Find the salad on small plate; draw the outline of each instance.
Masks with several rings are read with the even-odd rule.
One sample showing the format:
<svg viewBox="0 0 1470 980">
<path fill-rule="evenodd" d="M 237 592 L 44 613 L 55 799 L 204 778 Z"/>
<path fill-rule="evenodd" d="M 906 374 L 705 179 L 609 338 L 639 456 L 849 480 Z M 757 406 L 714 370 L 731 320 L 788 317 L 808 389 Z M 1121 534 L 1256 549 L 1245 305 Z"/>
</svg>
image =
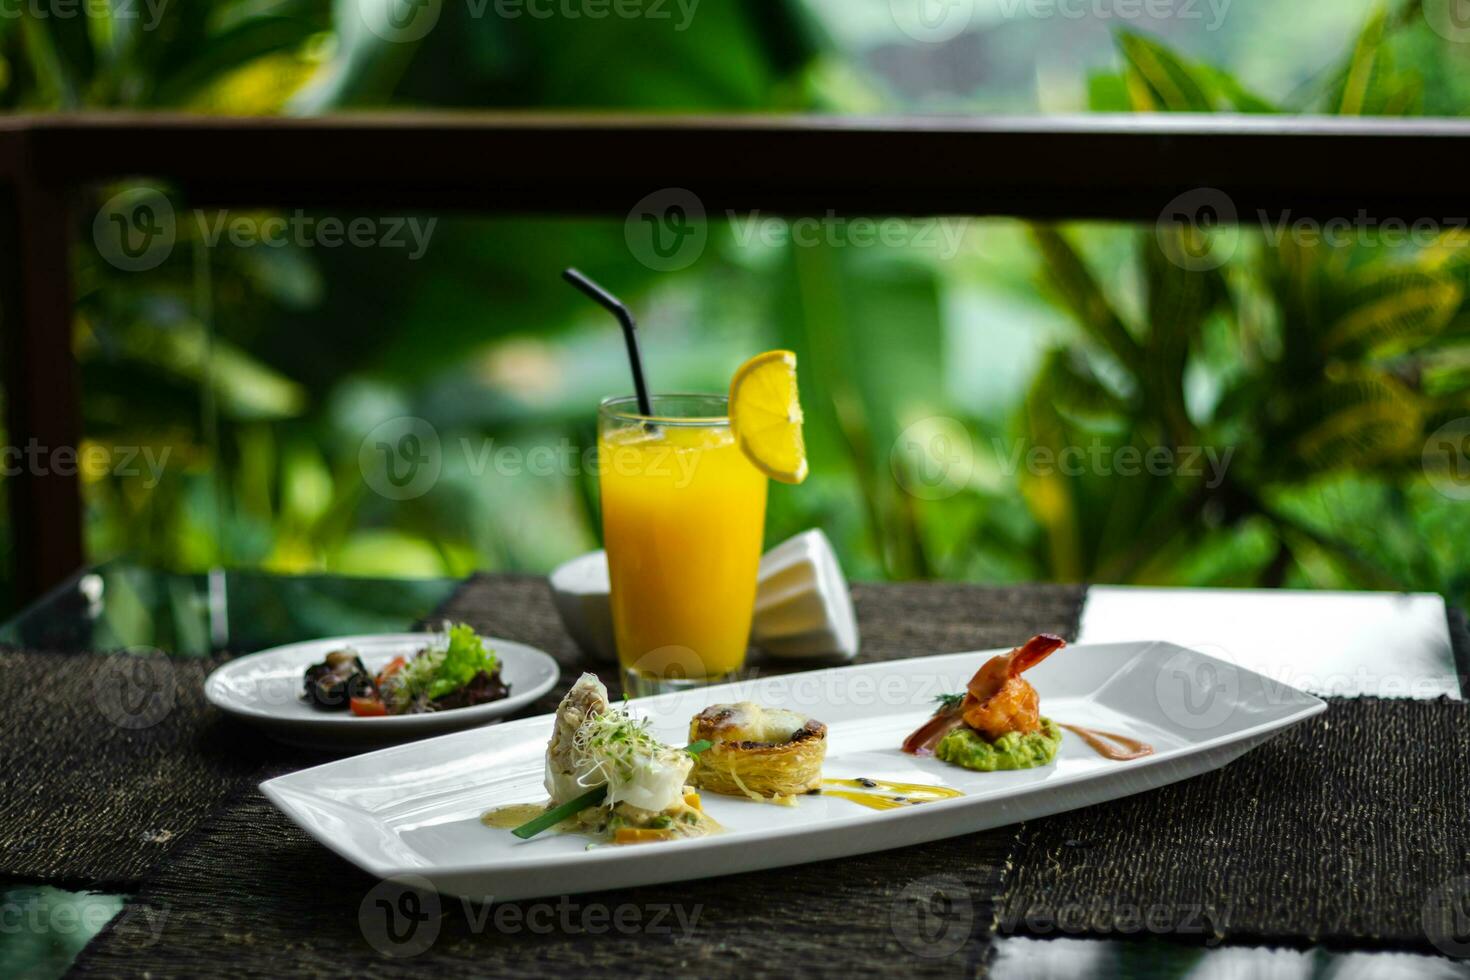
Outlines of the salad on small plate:
<svg viewBox="0 0 1470 980">
<path fill-rule="evenodd" d="M 324 661 L 306 668 L 302 693 L 306 701 L 322 711 L 348 710 L 358 717 L 378 717 L 426 713 L 458 709 L 508 698 L 511 690 L 502 677 L 498 658 L 471 626 L 447 624 L 443 634 L 431 638 L 414 656 L 397 656 L 373 674 L 368 671 L 356 650 L 349 645 L 327 654 Z"/>
<path fill-rule="evenodd" d="M 333 750 L 366 749 L 482 725 L 524 709 L 552 688 L 560 672 L 555 660 L 539 649 L 509 640 L 480 636 L 470 626 L 446 624 L 442 631 L 327 638 L 274 648 L 233 660 L 213 672 L 205 683 L 206 698 L 219 709 L 254 724 L 273 737 L 296 745 Z"/>
</svg>

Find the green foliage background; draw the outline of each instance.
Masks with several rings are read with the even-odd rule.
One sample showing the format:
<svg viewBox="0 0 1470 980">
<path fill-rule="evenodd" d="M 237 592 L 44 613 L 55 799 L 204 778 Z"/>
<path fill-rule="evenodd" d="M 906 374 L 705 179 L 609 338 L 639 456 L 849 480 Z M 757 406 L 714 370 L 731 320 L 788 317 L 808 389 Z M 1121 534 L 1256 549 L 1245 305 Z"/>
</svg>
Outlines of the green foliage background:
<svg viewBox="0 0 1470 980">
<path fill-rule="evenodd" d="M 616 331 L 556 277 L 574 263 L 630 299 L 643 314 L 651 375 L 659 388 L 720 390 L 746 355 L 781 345 L 800 354 L 814 476 L 805 487 L 773 490 L 770 541 L 819 525 L 835 539 L 850 576 L 1433 589 L 1463 601 L 1470 590 L 1467 508 L 1434 490 L 1422 468 L 1425 439 L 1444 422 L 1470 415 L 1470 260 L 1456 235 L 1405 248 L 1311 244 L 1247 229 L 1057 227 L 952 219 L 955 251 L 924 244 L 917 224 L 905 246 L 810 245 L 749 237 L 751 219 L 712 222 L 709 247 L 690 270 L 657 274 L 635 261 L 621 220 L 442 218 L 421 260 L 392 249 L 208 246 L 183 199 L 179 245 L 159 270 L 127 274 L 106 264 L 79 226 L 77 351 L 83 366 L 88 440 L 171 452 L 162 480 L 87 473 L 88 543 L 94 558 L 122 555 L 180 570 L 222 565 L 377 575 L 462 575 L 476 568 L 540 571 L 597 544 L 595 482 L 582 475 L 497 474 L 494 449 L 588 444 L 597 398 L 628 387 Z M 901 75 L 872 68 L 909 48 L 854 54 L 839 38 L 869 22 L 825 2 L 704 2 L 682 32 L 661 20 L 473 17 L 471 6 L 445 2 L 439 26 L 418 44 L 389 44 L 366 29 L 355 0 L 225 0 L 170 3 L 152 30 L 115 0 L 76 18 L 0 18 L 0 102 L 13 111 L 156 108 L 204 112 L 304 114 L 372 108 L 534 108 L 708 112 L 905 110 Z M 1271 97 L 1190 51 L 1219 47 L 1108 24 L 1111 48 L 1078 97 L 1096 111 L 1462 113 L 1470 87 L 1468 55 L 1430 30 L 1416 2 L 1366 10 L 1327 63 Z M 444 448 L 444 475 L 428 495 L 398 503 L 370 492 L 359 465 L 359 446 L 378 422 L 407 414 L 432 422 Z M 1226 476 L 1034 472 L 1015 462 L 1033 449 L 1186 450 L 1194 445 L 1232 454 Z M 1214 269 L 1189 260 L 1225 246 L 1230 258 Z M 98 204 L 122 188 L 97 188 Z"/>
</svg>

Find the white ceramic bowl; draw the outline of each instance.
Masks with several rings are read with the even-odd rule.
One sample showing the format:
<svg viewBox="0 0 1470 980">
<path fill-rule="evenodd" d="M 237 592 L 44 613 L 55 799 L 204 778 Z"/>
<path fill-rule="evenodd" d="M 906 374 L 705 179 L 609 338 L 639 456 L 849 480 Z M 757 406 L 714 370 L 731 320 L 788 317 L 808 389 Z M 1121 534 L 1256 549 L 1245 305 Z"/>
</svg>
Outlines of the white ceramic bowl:
<svg viewBox="0 0 1470 980">
<path fill-rule="evenodd" d="M 610 607 L 610 582 L 606 551 L 596 551 L 576 558 L 556 568 L 549 576 L 554 604 L 565 627 L 580 649 L 592 659 L 615 663 L 617 656 Z"/>
</svg>

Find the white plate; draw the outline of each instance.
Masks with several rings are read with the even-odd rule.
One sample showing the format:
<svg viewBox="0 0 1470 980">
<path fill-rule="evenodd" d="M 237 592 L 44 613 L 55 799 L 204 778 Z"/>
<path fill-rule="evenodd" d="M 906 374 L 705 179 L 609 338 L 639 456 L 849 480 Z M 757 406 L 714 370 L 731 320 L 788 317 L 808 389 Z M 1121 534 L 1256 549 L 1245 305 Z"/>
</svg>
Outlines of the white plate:
<svg viewBox="0 0 1470 980">
<path fill-rule="evenodd" d="M 205 697 L 219 709 L 257 725 L 276 739 L 313 748 L 363 750 L 482 725 L 525 707 L 552 688 L 560 672 L 555 660 L 541 650 L 511 641 L 486 637 L 485 642 L 501 661 L 502 679 L 511 687 L 507 699 L 470 707 L 425 714 L 375 718 L 355 717 L 349 712 L 321 712 L 302 699 L 304 671 L 331 652 L 348 646 L 356 650 L 368 669 L 375 672 L 399 656 L 412 656 L 430 640 L 428 632 L 327 638 L 282 646 L 236 659 L 215 670 L 205 682 Z"/>
<path fill-rule="evenodd" d="M 542 762 L 553 716 L 520 720 L 344 760 L 270 780 L 260 788 L 290 818 L 342 857 L 380 878 L 401 878 L 474 901 L 510 900 L 708 877 L 867 853 L 988 829 L 1137 793 L 1221 767 L 1286 727 L 1325 710 L 1325 702 L 1251 672 L 1169 643 L 1139 642 L 1064 648 L 1027 674 L 1041 694 L 1043 713 L 1059 721 L 1134 735 L 1156 746 L 1156 755 L 1124 764 L 1105 760 L 1069 733 L 1054 765 L 1020 772 L 978 773 L 900 752 L 901 739 L 932 713 L 934 696 L 961 689 L 990 653 L 955 654 L 802 673 L 632 701 L 633 713 L 651 718 L 655 733 L 675 745 L 685 742 L 690 717 L 708 704 L 747 699 L 796 710 L 829 723 L 829 751 L 823 775 L 946 785 L 964 791 L 965 797 L 880 813 L 834 797 L 808 796 L 789 809 L 703 793 L 706 808 L 727 832 L 702 839 L 587 851 L 584 837 L 547 835 L 527 842 L 479 823 L 481 813 L 498 805 L 543 801 Z"/>
</svg>

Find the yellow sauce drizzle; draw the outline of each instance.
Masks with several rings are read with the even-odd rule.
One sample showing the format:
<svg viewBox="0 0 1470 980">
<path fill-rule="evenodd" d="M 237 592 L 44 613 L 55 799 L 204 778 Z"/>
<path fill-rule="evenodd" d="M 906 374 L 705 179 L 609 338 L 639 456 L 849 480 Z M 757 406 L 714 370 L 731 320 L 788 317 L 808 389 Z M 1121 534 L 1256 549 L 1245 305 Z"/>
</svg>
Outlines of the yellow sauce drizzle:
<svg viewBox="0 0 1470 980">
<path fill-rule="evenodd" d="M 820 795 L 841 798 L 877 810 L 889 810 L 963 796 L 962 792 L 949 788 L 937 786 L 866 779 L 823 779 Z"/>
<path fill-rule="evenodd" d="M 481 816 L 481 821 L 484 825 L 495 828 L 512 830 L 542 815 L 547 810 L 547 805 L 527 803 L 503 806 L 488 811 Z M 551 828 L 554 832 L 560 828 Z"/>
</svg>

